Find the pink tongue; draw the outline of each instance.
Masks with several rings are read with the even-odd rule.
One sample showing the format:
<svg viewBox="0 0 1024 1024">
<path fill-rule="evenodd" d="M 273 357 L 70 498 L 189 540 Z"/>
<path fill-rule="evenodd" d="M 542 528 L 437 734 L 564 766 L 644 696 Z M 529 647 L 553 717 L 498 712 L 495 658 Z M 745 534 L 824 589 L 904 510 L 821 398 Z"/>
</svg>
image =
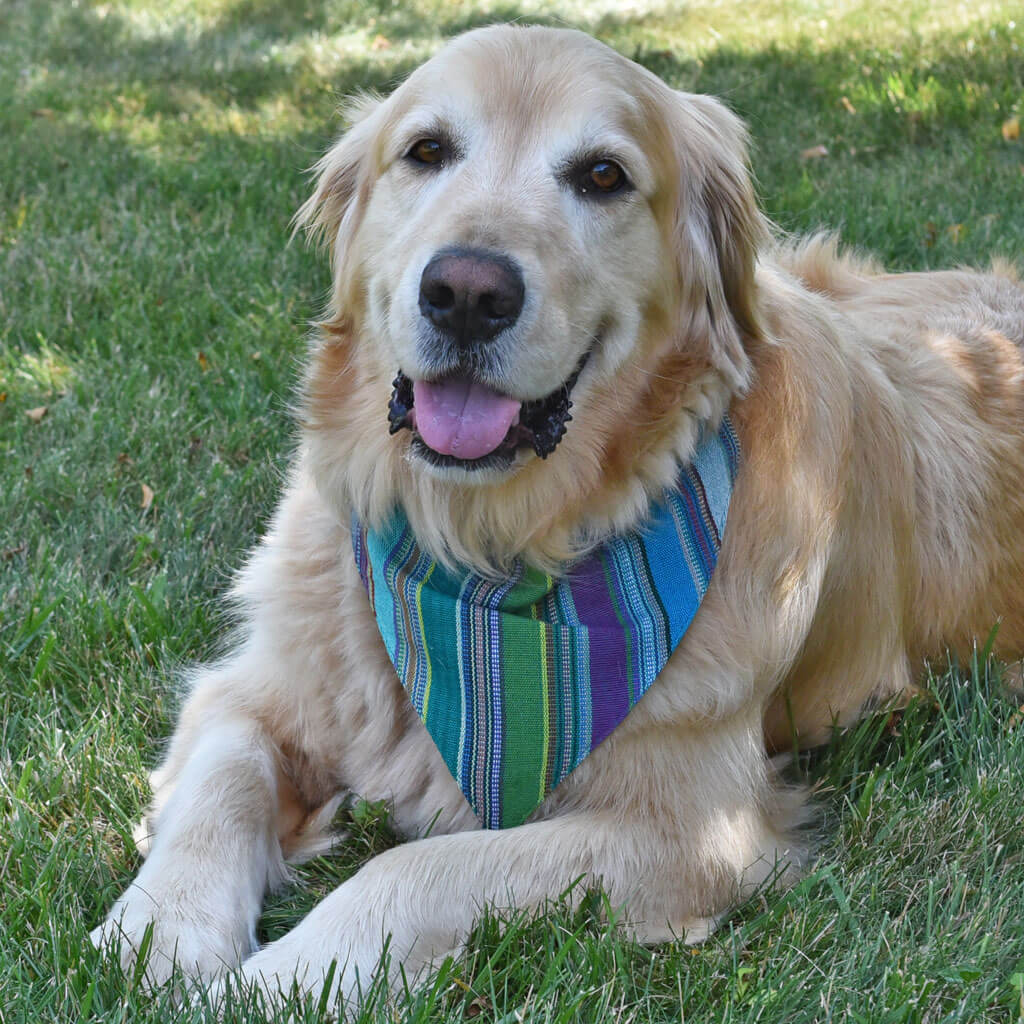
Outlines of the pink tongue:
<svg viewBox="0 0 1024 1024">
<path fill-rule="evenodd" d="M 479 458 L 493 451 L 501 444 L 520 412 L 521 402 L 502 395 L 470 377 L 461 375 L 433 383 L 422 380 L 413 381 L 415 427 L 423 441 L 436 452 L 470 460 Z"/>
</svg>

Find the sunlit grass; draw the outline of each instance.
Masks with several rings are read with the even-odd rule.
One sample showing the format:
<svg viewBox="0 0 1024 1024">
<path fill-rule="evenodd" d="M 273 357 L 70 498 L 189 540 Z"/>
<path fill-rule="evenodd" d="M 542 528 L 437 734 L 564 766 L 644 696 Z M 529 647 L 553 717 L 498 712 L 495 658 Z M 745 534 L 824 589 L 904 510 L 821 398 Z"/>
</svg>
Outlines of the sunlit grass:
<svg viewBox="0 0 1024 1024">
<path fill-rule="evenodd" d="M 145 774 L 175 718 L 174 666 L 216 653 L 226 629 L 218 598 L 269 514 L 292 443 L 288 412 L 308 321 L 316 315 L 328 283 L 324 263 L 288 238 L 290 218 L 309 188 L 303 172 L 338 130 L 337 103 L 355 88 L 388 89 L 453 32 L 512 16 L 586 28 L 679 87 L 721 94 L 751 123 L 759 188 L 767 211 L 790 231 L 831 224 L 899 269 L 986 262 L 994 253 L 1024 263 L 1024 143 L 1002 139 L 1001 124 L 1024 111 L 1024 17 L 1016 3 L 840 2 L 467 4 L 446 0 L 169 0 L 99 4 L 8 0 L 0 6 L 0 751 L 0 1021 L 203 1019 L 202 1009 L 173 1008 L 169 992 L 151 998 L 90 949 L 85 937 L 137 866 L 129 832 L 146 799 Z M 1024 727 L 984 659 L 929 681 L 936 696 L 896 722 L 881 715 L 799 766 L 820 788 L 822 847 L 815 870 L 791 894 L 767 893 L 738 910 L 728 929 L 696 951 L 673 944 L 645 951 L 605 928 L 599 904 L 479 927 L 467 954 L 394 1015 L 399 1019 L 718 1021 L 1000 1021 L 1023 1018 Z M 301 869 L 301 885 L 271 897 L 261 928 L 273 938 L 390 839 L 375 808 L 357 808 L 346 850 Z M 381 998 L 366 1018 L 392 1019 Z M 807 161 L 800 153 L 821 145 L 829 155 Z"/>
</svg>

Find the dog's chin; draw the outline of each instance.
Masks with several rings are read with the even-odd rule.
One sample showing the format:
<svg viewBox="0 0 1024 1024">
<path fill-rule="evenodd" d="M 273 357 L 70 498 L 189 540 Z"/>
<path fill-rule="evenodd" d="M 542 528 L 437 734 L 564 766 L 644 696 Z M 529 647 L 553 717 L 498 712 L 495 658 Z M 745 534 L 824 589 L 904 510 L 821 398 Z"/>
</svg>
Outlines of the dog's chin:
<svg viewBox="0 0 1024 1024">
<path fill-rule="evenodd" d="M 388 408 L 389 429 L 392 434 L 407 429 L 413 434 L 408 447 L 410 461 L 420 470 L 437 479 L 461 483 L 488 483 L 508 477 L 536 458 L 546 459 L 558 447 L 571 421 L 572 391 L 587 360 L 589 352 L 581 358 L 572 374 L 557 388 L 541 399 L 522 401 L 516 411 L 513 398 L 496 392 L 470 374 L 454 374 L 431 381 L 415 382 L 400 369 L 396 375 Z M 418 429 L 416 395 L 417 391 L 436 394 L 451 391 L 489 396 L 483 400 L 503 407 L 506 418 L 497 429 L 509 426 L 499 440 L 483 446 L 486 450 L 476 451 L 480 443 L 461 444 L 448 435 L 440 445 L 430 436 L 431 432 Z M 459 448 L 474 450 L 473 458 L 459 454 Z"/>
<path fill-rule="evenodd" d="M 410 461 L 418 471 L 435 479 L 457 484 L 485 484 L 497 482 L 513 475 L 527 463 L 536 458 L 535 454 L 526 450 L 498 450 L 480 458 L 469 460 L 436 452 L 427 445 L 419 435 L 414 433 L 410 441 L 408 451 Z"/>
</svg>

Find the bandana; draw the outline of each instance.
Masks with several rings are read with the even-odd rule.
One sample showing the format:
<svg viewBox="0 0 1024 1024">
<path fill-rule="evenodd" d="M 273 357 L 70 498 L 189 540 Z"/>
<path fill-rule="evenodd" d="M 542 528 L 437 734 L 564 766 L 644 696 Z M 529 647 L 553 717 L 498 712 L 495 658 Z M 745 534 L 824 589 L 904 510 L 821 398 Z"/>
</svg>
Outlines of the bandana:
<svg viewBox="0 0 1024 1024">
<path fill-rule="evenodd" d="M 634 531 L 610 539 L 555 577 L 518 562 L 507 579 L 487 579 L 467 569 L 452 573 L 420 549 L 403 512 L 397 510 L 380 531 L 366 529 L 353 518 L 352 535 L 356 564 L 370 599 L 387 652 L 412 703 L 483 826 L 490 829 L 520 825 L 546 797 L 621 722 L 658 676 L 697 612 L 717 561 L 739 458 L 738 442 L 727 417 L 717 434 L 703 438 L 690 465 L 681 469 L 676 484 L 651 505 L 646 522 Z"/>
</svg>

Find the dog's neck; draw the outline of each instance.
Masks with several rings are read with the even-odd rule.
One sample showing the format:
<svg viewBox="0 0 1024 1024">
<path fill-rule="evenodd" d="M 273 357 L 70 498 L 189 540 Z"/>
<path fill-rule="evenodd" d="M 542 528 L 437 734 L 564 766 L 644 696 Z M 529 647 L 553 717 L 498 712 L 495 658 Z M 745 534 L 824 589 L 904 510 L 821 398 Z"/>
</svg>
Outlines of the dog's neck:
<svg viewBox="0 0 1024 1024">
<path fill-rule="evenodd" d="M 691 409 L 681 409 L 660 443 L 645 447 L 635 435 L 606 438 L 592 450 L 580 451 L 581 445 L 564 444 L 546 463 L 534 459 L 510 480 L 492 486 L 454 485 L 407 468 L 409 488 L 402 487 L 399 500 L 421 545 L 442 563 L 470 566 L 482 574 L 504 575 L 516 559 L 555 574 L 612 535 L 626 534 L 646 517 L 652 499 L 675 481 L 680 466 L 690 463 L 703 426 L 715 429 L 728 405 L 719 399 L 710 415 L 699 417 Z"/>
<path fill-rule="evenodd" d="M 674 482 L 679 466 L 690 462 L 702 429 L 716 429 L 735 396 L 735 385 L 721 372 L 679 351 L 655 363 L 656 372 L 633 363 L 619 370 L 610 384 L 594 384 L 557 450 L 546 460 L 534 458 L 505 480 L 463 484 L 434 476 L 409 453 L 405 436 L 388 436 L 385 407 L 390 382 L 382 372 L 359 365 L 359 349 L 329 335 L 315 355 L 307 383 L 303 425 L 309 467 L 320 491 L 343 523 L 353 512 L 369 526 L 379 525 L 400 504 L 422 548 L 443 565 L 463 565 L 485 575 L 502 575 L 517 560 L 554 573 L 612 535 L 629 532 L 646 516 L 652 498 Z M 382 396 L 378 407 L 369 404 L 373 395 Z"/>
</svg>

